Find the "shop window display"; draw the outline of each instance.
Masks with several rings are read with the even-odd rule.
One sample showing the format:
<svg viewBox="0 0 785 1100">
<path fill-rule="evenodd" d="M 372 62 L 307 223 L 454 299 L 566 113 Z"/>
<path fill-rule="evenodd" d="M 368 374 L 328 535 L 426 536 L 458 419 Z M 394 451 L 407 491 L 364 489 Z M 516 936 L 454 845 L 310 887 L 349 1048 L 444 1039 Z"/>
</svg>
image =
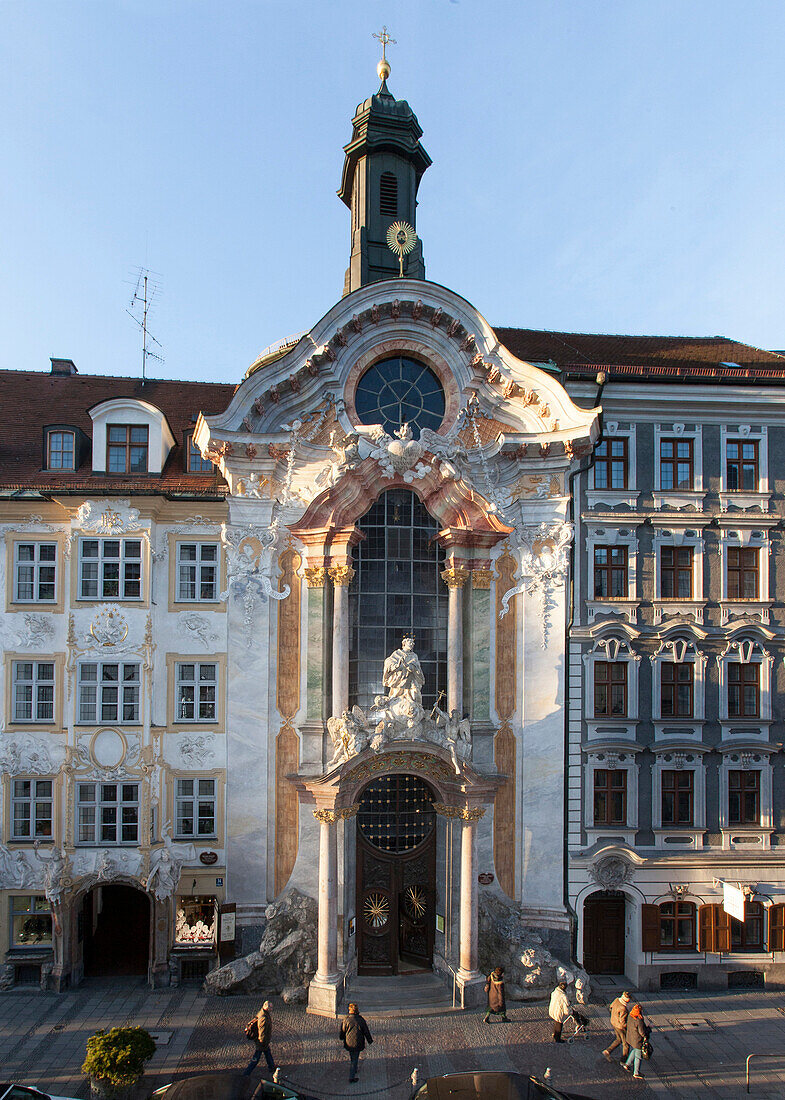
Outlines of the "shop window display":
<svg viewBox="0 0 785 1100">
<path fill-rule="evenodd" d="M 178 897 L 177 905 L 175 939 L 177 944 L 214 944 L 216 937 L 216 924 L 217 908 L 215 898 L 210 896 Z"/>
<path fill-rule="evenodd" d="M 49 903 L 45 896 L 16 896 L 11 898 L 12 947 L 52 947 L 52 917 Z"/>
</svg>

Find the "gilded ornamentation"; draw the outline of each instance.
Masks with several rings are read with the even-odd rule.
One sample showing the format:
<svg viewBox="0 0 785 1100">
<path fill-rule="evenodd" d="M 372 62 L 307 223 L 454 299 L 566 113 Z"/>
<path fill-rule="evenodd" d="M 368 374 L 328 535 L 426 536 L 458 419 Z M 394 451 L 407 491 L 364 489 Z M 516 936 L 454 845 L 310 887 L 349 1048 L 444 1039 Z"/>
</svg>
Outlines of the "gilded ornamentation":
<svg viewBox="0 0 785 1100">
<path fill-rule="evenodd" d="M 438 815 L 449 818 L 458 817 L 460 813 L 459 807 L 438 802 L 433 802 L 432 806 L 434 810 Z"/>
<path fill-rule="evenodd" d="M 483 568 L 484 569 L 474 569 L 471 574 L 472 580 L 472 585 L 474 589 L 483 590 L 490 590 L 492 582 L 493 576 L 492 570 Z"/>
<path fill-rule="evenodd" d="M 337 819 L 336 811 L 334 810 L 322 808 L 313 809 L 313 815 L 317 821 L 323 824 L 334 824 Z"/>
<path fill-rule="evenodd" d="M 346 807 L 336 809 L 335 814 L 337 819 L 344 820 L 350 819 L 356 816 L 360 808 L 360 803 L 356 803 Z"/>
<path fill-rule="evenodd" d="M 351 565 L 347 563 L 345 564 L 337 564 L 329 567 L 327 571 L 334 585 L 342 587 L 350 585 L 355 575 L 355 571 Z"/>
<path fill-rule="evenodd" d="M 309 588 L 324 588 L 327 579 L 328 573 L 327 567 L 312 566 L 314 567 L 307 567 L 304 572 Z"/>
<path fill-rule="evenodd" d="M 457 568 L 446 568 L 441 572 L 441 576 L 448 588 L 463 588 L 469 578 L 469 571 L 462 566 Z"/>
<path fill-rule="evenodd" d="M 472 823 L 478 822 L 484 815 L 486 811 L 485 807 L 480 806 L 471 808 L 465 807 L 460 808 L 458 816 L 463 820 Z"/>
<path fill-rule="evenodd" d="M 454 779 L 454 772 L 441 761 L 429 755 L 415 752 L 394 752 L 376 757 L 363 763 L 347 774 L 346 779 L 352 782 L 359 782 L 378 773 L 396 770 L 404 770 L 411 771 L 445 781 Z"/>
<path fill-rule="evenodd" d="M 89 628 L 89 632 L 96 645 L 103 647 L 111 647 L 121 644 L 126 639 L 128 632 L 128 624 L 124 617 L 115 607 L 105 606 L 98 611 Z"/>
</svg>

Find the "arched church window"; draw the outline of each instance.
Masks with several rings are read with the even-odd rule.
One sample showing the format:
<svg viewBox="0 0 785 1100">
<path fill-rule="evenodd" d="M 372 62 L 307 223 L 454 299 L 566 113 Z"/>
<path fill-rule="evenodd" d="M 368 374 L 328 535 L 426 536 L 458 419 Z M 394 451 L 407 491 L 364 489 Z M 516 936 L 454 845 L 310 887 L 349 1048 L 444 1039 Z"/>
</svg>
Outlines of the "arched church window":
<svg viewBox="0 0 785 1100">
<path fill-rule="evenodd" d="M 397 178 L 393 173 L 387 172 L 383 172 L 380 178 L 380 214 L 383 216 L 396 217 L 398 212 L 398 183 Z"/>
<path fill-rule="evenodd" d="M 422 695 L 423 705 L 428 712 L 447 685 L 447 589 L 439 576 L 444 567 L 445 553 L 436 541 L 439 527 L 412 490 L 392 489 L 383 493 L 357 525 L 365 537 L 353 550 L 356 575 L 350 594 L 350 626 L 349 685 L 350 705 L 358 704 L 365 709 L 371 707 L 376 695 L 385 694 L 382 679 L 384 659 L 399 647 L 404 633 L 414 632 L 415 646 L 425 679 Z"/>
<path fill-rule="evenodd" d="M 445 395 L 440 381 L 434 372 L 418 361 L 402 356 L 398 356 L 375 363 L 361 376 L 355 395 L 355 409 L 362 424 L 380 424 L 390 435 L 404 423 L 410 424 L 414 438 L 419 438 L 421 428 L 438 430 L 445 413 Z"/>
</svg>

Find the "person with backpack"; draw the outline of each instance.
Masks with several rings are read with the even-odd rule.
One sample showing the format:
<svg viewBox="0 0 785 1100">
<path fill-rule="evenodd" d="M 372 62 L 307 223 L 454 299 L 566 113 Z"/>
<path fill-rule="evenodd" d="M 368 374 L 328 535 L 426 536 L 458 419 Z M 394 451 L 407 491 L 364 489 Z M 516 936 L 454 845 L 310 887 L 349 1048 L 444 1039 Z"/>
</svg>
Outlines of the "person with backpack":
<svg viewBox="0 0 785 1100">
<path fill-rule="evenodd" d="M 340 1024 L 339 1037 L 350 1056 L 350 1083 L 357 1082 L 359 1056 L 367 1043 L 372 1044 L 373 1040 L 365 1020 L 360 1014 L 356 1003 L 350 1003 L 348 1007 L 348 1014 Z"/>
<path fill-rule="evenodd" d="M 623 1068 L 632 1074 L 636 1079 L 642 1079 L 644 1075 L 640 1073 L 641 1059 L 644 1055 L 645 1047 L 647 1059 L 650 1055 L 649 1036 L 651 1029 L 646 1023 L 640 1004 L 635 1003 L 630 1009 L 628 1016 L 626 1037 L 630 1048 L 627 1059 L 621 1063 Z"/>
<path fill-rule="evenodd" d="M 488 1007 L 483 1022 L 489 1024 L 491 1015 L 500 1016 L 503 1022 L 509 1022 L 506 1012 L 506 1005 L 504 979 L 504 968 L 500 966 L 495 968 L 486 980 L 484 990 L 488 998 Z"/>
<path fill-rule="evenodd" d="M 272 1028 L 271 1011 L 271 1003 L 267 999 L 258 1013 L 249 1023 L 246 1027 L 246 1035 L 255 1041 L 256 1045 L 252 1058 L 242 1075 L 250 1076 L 259 1061 L 263 1053 L 270 1073 L 275 1072 L 276 1066 L 270 1050 L 270 1044 Z"/>
</svg>

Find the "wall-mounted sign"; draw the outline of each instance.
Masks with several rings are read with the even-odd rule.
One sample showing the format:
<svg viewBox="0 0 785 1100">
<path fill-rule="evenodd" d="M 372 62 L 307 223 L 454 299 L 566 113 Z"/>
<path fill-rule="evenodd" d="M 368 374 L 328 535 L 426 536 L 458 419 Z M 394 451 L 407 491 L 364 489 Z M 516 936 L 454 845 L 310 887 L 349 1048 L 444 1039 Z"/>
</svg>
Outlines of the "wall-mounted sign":
<svg viewBox="0 0 785 1100">
<path fill-rule="evenodd" d="M 487 872 L 478 874 L 478 883 L 485 885 L 490 885 L 494 880 L 494 874 Z"/>
<path fill-rule="evenodd" d="M 224 881 L 223 877 L 216 877 L 215 882 L 216 887 L 221 887 L 224 885 Z"/>
<path fill-rule="evenodd" d="M 740 885 L 735 885 L 728 882 L 723 882 L 723 907 L 724 911 L 743 924 L 745 920 L 745 894 Z"/>
<path fill-rule="evenodd" d="M 355 917 L 351 917 L 348 922 L 348 935 L 352 937 L 355 933 Z"/>
<path fill-rule="evenodd" d="M 436 918 L 436 929 L 437 933 L 444 933 L 445 929 L 445 919 L 443 915 L 437 913 Z"/>
<path fill-rule="evenodd" d="M 218 860 L 218 854 L 212 851 L 202 851 L 199 856 L 200 862 L 205 865 L 210 865 L 215 864 Z"/>
<path fill-rule="evenodd" d="M 236 913 L 233 911 L 221 912 L 220 923 L 220 938 L 222 942 L 231 941 L 235 941 L 236 929 Z"/>
</svg>

